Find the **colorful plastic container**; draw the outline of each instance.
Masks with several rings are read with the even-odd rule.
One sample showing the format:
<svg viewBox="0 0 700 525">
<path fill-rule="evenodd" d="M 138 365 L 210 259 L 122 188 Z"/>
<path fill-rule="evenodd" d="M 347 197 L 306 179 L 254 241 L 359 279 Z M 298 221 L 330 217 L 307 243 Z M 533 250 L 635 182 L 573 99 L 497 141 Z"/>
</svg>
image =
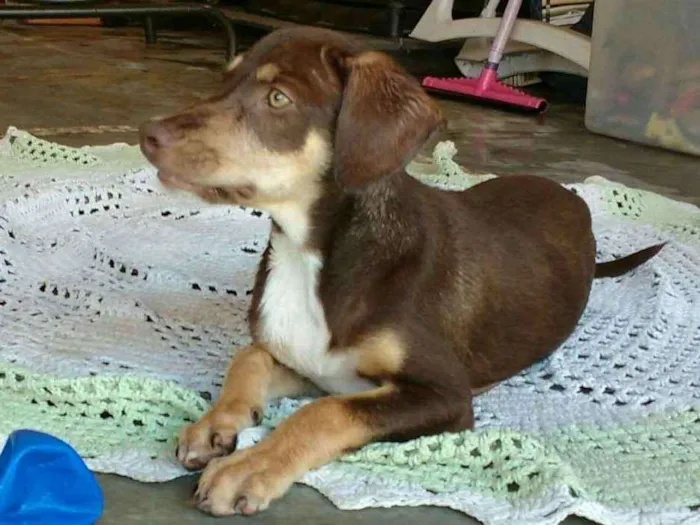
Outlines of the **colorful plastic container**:
<svg viewBox="0 0 700 525">
<path fill-rule="evenodd" d="M 586 126 L 594 132 L 700 156 L 700 0 L 603 0 L 595 3 L 595 11 L 586 113 Z"/>
</svg>

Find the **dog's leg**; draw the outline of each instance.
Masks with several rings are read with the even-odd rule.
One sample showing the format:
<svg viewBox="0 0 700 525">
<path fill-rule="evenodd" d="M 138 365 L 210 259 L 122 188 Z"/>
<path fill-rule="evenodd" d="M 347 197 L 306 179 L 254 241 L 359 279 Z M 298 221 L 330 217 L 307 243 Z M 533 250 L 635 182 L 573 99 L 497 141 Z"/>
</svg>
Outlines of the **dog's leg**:
<svg viewBox="0 0 700 525">
<path fill-rule="evenodd" d="M 271 501 L 283 495 L 295 480 L 311 469 L 319 467 L 346 452 L 362 446 L 374 440 L 410 439 L 419 435 L 470 428 L 473 421 L 469 394 L 444 393 L 435 388 L 412 384 L 400 385 L 386 385 L 373 390 L 351 395 L 326 397 L 307 405 L 291 416 L 266 438 L 255 446 L 211 462 L 202 475 L 195 496 L 196 503 L 200 509 L 218 516 L 239 513 L 248 515 L 266 509 Z"/>
<path fill-rule="evenodd" d="M 238 433 L 245 428 L 258 424 L 262 418 L 263 408 L 267 401 L 278 397 L 301 394 L 312 389 L 309 383 L 288 368 L 282 366 L 264 349 L 253 345 L 240 350 L 234 357 L 230 363 L 220 395 L 210 410 L 197 422 L 184 428 L 181 433 L 176 454 L 181 463 L 190 470 L 198 470 L 207 465 L 211 459 L 231 453 L 236 447 Z"/>
</svg>

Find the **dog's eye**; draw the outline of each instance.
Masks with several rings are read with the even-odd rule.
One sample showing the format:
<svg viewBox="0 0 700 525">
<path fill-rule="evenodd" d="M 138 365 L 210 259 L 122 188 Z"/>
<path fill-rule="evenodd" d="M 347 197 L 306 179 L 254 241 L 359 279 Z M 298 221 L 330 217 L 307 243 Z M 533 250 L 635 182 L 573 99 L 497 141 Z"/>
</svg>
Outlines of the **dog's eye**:
<svg viewBox="0 0 700 525">
<path fill-rule="evenodd" d="M 281 91 L 277 89 L 272 89 L 268 95 L 268 104 L 275 109 L 279 109 L 284 107 L 290 104 L 291 100 Z"/>
</svg>

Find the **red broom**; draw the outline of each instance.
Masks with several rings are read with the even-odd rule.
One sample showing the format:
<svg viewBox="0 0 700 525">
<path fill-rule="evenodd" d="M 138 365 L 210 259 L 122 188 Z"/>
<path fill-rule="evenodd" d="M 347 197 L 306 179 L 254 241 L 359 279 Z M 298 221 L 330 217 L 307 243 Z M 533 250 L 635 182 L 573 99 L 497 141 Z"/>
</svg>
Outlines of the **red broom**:
<svg viewBox="0 0 700 525">
<path fill-rule="evenodd" d="M 535 97 L 498 81 L 497 72 L 507 40 L 509 38 L 523 0 L 509 0 L 502 18 L 490 51 L 487 62 L 478 78 L 448 78 L 426 77 L 422 80 L 422 85 L 430 90 L 446 93 L 460 95 L 489 102 L 493 102 L 543 114 L 547 107 L 547 100 Z"/>
</svg>

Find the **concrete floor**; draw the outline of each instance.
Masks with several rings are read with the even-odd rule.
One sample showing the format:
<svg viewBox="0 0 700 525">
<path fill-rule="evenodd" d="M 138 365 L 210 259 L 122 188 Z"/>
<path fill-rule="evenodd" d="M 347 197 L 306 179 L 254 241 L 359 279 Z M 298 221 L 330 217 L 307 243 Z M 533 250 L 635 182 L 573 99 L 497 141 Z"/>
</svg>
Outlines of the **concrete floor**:
<svg viewBox="0 0 700 525">
<path fill-rule="evenodd" d="M 0 24 L 0 130 L 13 125 L 49 139 L 71 145 L 134 142 L 136 126 L 147 117 L 168 112 L 207 96 L 215 89 L 224 56 L 220 40 L 199 34 L 181 32 L 164 34 L 156 47 L 146 49 L 139 29 L 53 28 L 26 27 L 7 22 Z M 504 174 L 535 173 L 570 183 L 594 174 L 700 204 L 700 161 L 696 158 L 648 148 L 591 134 L 583 126 L 583 107 L 554 101 L 546 118 L 540 119 L 452 101 L 443 103 L 450 123 L 444 137 L 455 141 L 459 149 L 458 161 L 474 171 Z M 184 523 L 207 523 L 215 521 L 192 509 L 187 503 L 195 478 L 189 477 L 165 484 L 145 485 L 113 476 L 100 476 L 108 504 L 101 523 L 108 525 Z M 474 521 L 450 510 L 429 508 L 340 512 L 312 489 L 296 487 L 283 500 L 250 521 L 263 524 L 289 522 L 352 524 L 421 523 L 468 524 Z M 408 65 L 425 68 L 439 62 L 444 69 L 451 59 L 413 54 Z M 587 523 L 577 518 L 571 518 L 566 525 Z"/>
<path fill-rule="evenodd" d="M 359 511 L 340 511 L 333 506 L 321 495 L 313 489 L 303 486 L 295 486 L 284 498 L 259 515 L 244 518 L 238 517 L 223 519 L 206 516 L 192 508 L 188 502 L 195 483 L 194 477 L 180 479 L 170 483 L 153 485 L 143 485 L 117 476 L 101 476 L 100 481 L 105 492 L 106 508 L 99 525 L 134 525 L 138 524 L 157 525 L 199 525 L 246 520 L 247 525 L 288 525 L 292 524 L 325 525 L 387 525 L 398 524 L 405 525 L 438 523 L 442 525 L 469 525 L 477 522 L 455 511 L 433 507 L 382 509 L 370 509 Z M 572 519 L 564 525 L 583 525 L 588 521 Z"/>
</svg>

